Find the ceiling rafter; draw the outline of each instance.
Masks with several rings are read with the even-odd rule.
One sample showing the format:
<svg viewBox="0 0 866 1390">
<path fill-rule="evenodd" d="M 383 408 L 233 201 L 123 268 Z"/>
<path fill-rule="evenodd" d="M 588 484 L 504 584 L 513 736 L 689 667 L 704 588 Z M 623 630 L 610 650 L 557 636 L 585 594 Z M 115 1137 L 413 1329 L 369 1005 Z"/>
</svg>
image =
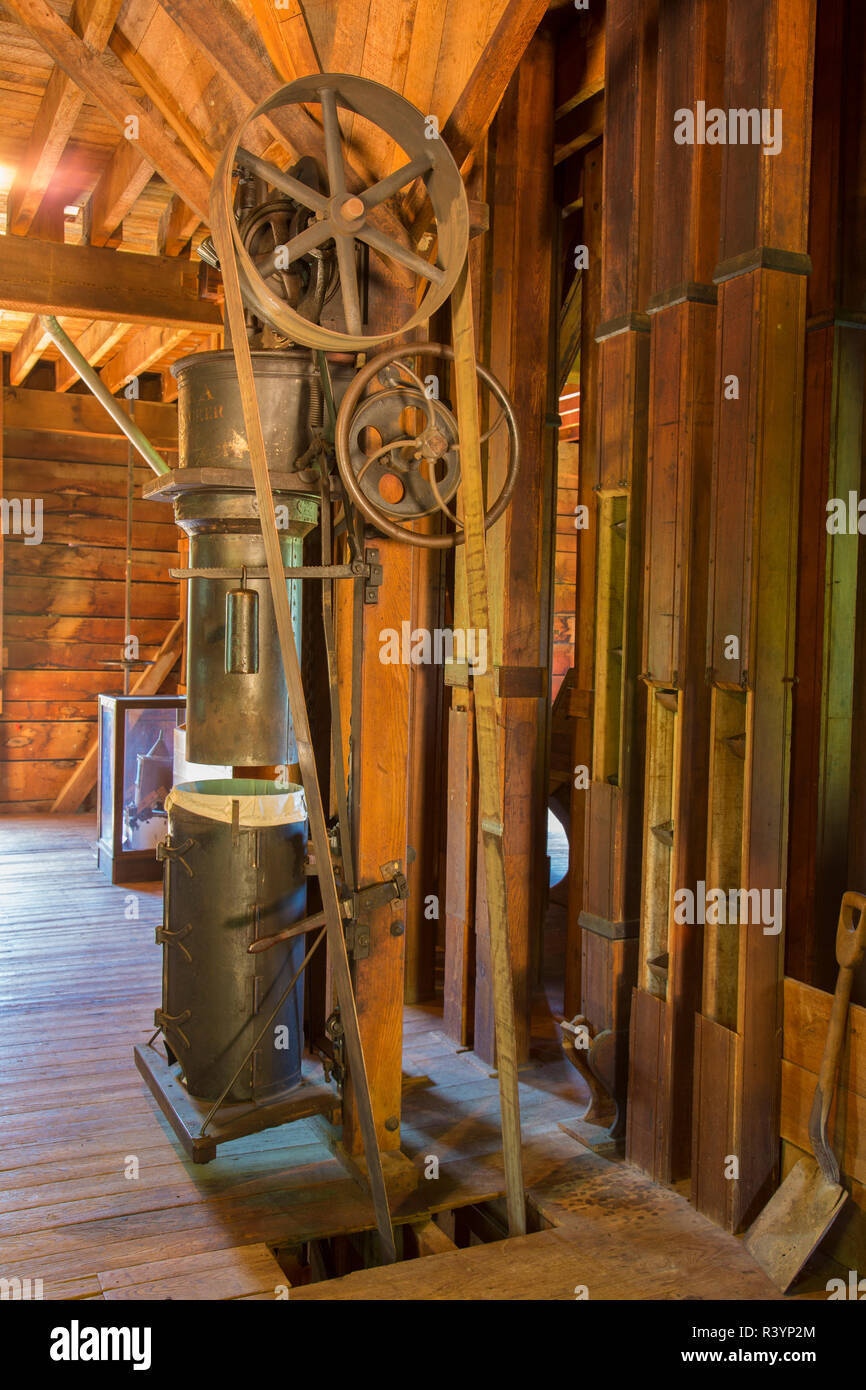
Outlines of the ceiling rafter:
<svg viewBox="0 0 866 1390">
<path fill-rule="evenodd" d="M 275 69 L 285 82 L 321 70 L 321 65 L 303 8 L 298 0 L 286 0 L 286 6 L 277 10 L 272 0 L 245 0 L 246 7 L 254 18 Z"/>
<path fill-rule="evenodd" d="M 130 117 L 136 117 L 138 129 L 136 144 L 141 153 L 173 188 L 206 220 L 209 190 L 208 180 L 203 170 L 175 140 L 166 121 L 146 110 L 117 78 L 100 56 L 87 46 L 57 14 L 46 0 L 4 0 L 5 5 L 75 83 L 96 102 L 126 135 Z"/>
<path fill-rule="evenodd" d="M 112 394 L 122 389 L 173 350 L 190 335 L 190 331 L 181 327 L 167 329 L 151 326 L 139 331 L 126 342 L 99 373 L 101 378 Z"/>
<path fill-rule="evenodd" d="M 118 28 L 111 36 L 110 48 L 175 133 L 190 155 L 207 174 L 212 177 L 217 163 L 217 157 L 157 74 Z"/>
</svg>

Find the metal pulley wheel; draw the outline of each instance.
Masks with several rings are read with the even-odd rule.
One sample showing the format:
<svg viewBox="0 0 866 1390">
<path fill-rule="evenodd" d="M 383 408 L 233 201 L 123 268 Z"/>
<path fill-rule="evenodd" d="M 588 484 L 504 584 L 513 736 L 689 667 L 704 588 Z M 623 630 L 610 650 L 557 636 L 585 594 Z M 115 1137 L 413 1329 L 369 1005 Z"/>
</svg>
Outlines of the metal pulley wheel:
<svg viewBox="0 0 866 1390">
<path fill-rule="evenodd" d="M 333 248 L 316 248 L 289 264 L 285 255 L 286 245 L 315 219 L 315 214 L 305 207 L 300 207 L 281 192 L 261 204 L 243 210 L 237 217 L 239 235 L 247 252 L 272 291 L 295 312 L 305 319 L 317 323 L 325 303 L 332 298 L 338 287 L 338 275 Z M 289 175 L 319 194 L 322 189 L 315 160 L 303 159 L 289 171 Z"/>
<path fill-rule="evenodd" d="M 349 74 L 318 74 L 292 81 L 256 107 L 223 151 L 211 192 L 211 221 L 229 228 L 233 241 L 243 299 L 256 315 L 291 340 L 313 348 L 358 351 L 380 345 L 424 322 L 447 300 L 466 258 L 469 235 L 468 203 L 459 170 L 441 138 L 428 138 L 429 123 L 418 109 L 400 95 L 377 83 Z M 347 332 L 340 332 L 309 321 L 273 292 L 244 243 L 232 211 L 232 176 L 237 163 L 314 214 L 307 226 L 288 238 L 281 260 L 290 265 L 327 244 L 335 245 Z M 320 192 L 242 148 L 244 128 L 258 117 L 286 105 L 321 111 L 328 193 Z M 364 335 L 362 319 L 362 297 L 355 243 L 363 243 L 386 262 L 394 262 L 427 287 L 419 306 L 407 322 L 387 334 Z M 408 158 L 394 173 L 368 186 L 346 166 L 338 114 L 340 108 L 367 120 L 391 137 Z M 429 229 L 436 246 L 436 261 L 428 261 L 411 246 L 408 233 L 399 241 L 394 216 L 383 217 L 386 203 L 421 178 L 435 217 Z"/>
<path fill-rule="evenodd" d="M 425 356 L 454 361 L 454 349 L 442 344 L 416 343 L 385 351 L 369 361 L 357 374 L 344 395 L 336 421 L 335 446 L 338 468 L 348 496 L 361 514 L 383 534 L 422 548 L 445 549 L 463 543 L 462 525 L 451 504 L 460 484 L 459 433 L 454 415 L 442 402 L 429 396 L 425 385 L 406 360 Z M 478 362 L 475 370 L 499 411 L 480 441 L 484 443 L 505 426 L 508 438 L 508 467 L 502 491 L 485 515 L 485 530 L 501 516 L 511 501 L 519 466 L 519 439 L 512 403 L 500 382 Z M 438 508 L 458 529 L 443 535 L 421 534 L 398 524 L 434 513 Z M 364 395 L 378 377 L 382 387 Z"/>
</svg>

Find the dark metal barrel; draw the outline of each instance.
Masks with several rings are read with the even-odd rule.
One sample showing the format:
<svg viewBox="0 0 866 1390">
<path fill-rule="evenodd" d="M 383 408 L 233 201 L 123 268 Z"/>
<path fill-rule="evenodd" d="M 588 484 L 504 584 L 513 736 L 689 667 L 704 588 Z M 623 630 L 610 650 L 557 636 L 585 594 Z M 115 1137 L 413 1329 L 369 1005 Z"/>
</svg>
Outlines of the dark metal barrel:
<svg viewBox="0 0 866 1390">
<path fill-rule="evenodd" d="M 169 832 L 165 845 L 164 922 L 156 937 L 163 945 L 163 1001 L 155 1019 L 179 1063 L 191 1095 L 215 1101 L 240 1067 L 240 1073 L 228 1092 L 227 1101 L 266 1100 L 294 1087 L 301 1079 L 303 978 L 299 980 L 270 1023 L 260 1044 L 244 1063 L 244 1058 L 305 956 L 304 935 L 251 955 L 247 949 L 253 941 L 279 932 L 306 915 L 306 881 L 303 868 L 307 841 L 307 823 L 302 791 L 297 786 L 279 790 L 271 781 L 228 779 L 180 784 L 167 800 Z"/>
</svg>

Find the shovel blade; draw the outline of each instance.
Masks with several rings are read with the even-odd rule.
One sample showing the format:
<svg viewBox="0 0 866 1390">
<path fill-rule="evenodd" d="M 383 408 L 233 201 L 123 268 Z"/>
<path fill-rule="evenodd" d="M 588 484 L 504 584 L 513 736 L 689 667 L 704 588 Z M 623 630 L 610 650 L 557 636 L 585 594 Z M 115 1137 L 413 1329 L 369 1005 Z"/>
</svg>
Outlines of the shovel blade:
<svg viewBox="0 0 866 1390">
<path fill-rule="evenodd" d="M 747 1232 L 743 1242 L 753 1257 L 782 1293 L 789 1288 L 838 1215 L 848 1196 L 844 1188 L 825 1179 L 818 1164 L 812 1158 L 804 1157 L 794 1167 Z"/>
</svg>

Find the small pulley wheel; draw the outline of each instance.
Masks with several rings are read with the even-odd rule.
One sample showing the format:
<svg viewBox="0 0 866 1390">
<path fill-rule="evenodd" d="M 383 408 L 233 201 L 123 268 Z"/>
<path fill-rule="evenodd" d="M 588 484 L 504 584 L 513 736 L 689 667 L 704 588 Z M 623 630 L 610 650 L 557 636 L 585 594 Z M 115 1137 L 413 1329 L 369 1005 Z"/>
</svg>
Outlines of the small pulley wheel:
<svg viewBox="0 0 866 1390">
<path fill-rule="evenodd" d="M 458 423 L 450 410 L 437 399 L 433 399 L 406 359 L 432 357 L 453 362 L 454 350 L 443 344 L 415 343 L 382 352 L 360 369 L 343 397 L 336 423 L 335 448 L 339 472 L 349 498 L 366 520 L 387 536 L 422 548 L 445 549 L 464 543 L 462 524 L 451 504 L 460 484 L 460 447 Z M 477 378 L 486 388 L 498 413 L 482 438 L 483 444 L 505 426 L 508 438 L 508 467 L 503 489 L 485 515 L 485 530 L 503 514 L 512 499 L 519 466 L 519 438 L 512 404 L 502 385 L 481 363 L 476 363 Z M 440 510 L 457 529 L 442 535 L 421 534 L 401 524 Z M 378 377 L 383 388 L 364 394 Z"/>
<path fill-rule="evenodd" d="M 349 74 L 317 74 L 291 81 L 255 108 L 227 144 L 218 166 L 211 192 L 211 222 L 231 231 L 243 299 L 255 315 L 292 341 L 321 350 L 364 351 L 385 343 L 424 322 L 447 300 L 466 259 L 469 236 L 469 209 L 464 186 L 454 159 L 441 138 L 429 138 L 430 126 L 423 114 L 402 96 L 380 84 Z M 271 288 L 245 244 L 233 214 L 232 178 L 236 163 L 313 214 L 307 225 L 289 237 L 282 250 L 281 263 L 290 266 L 326 246 L 335 250 L 346 332 L 329 329 L 302 316 Z M 283 106 L 292 106 L 310 123 L 311 145 L 320 143 L 329 191 L 320 192 L 242 147 L 243 132 L 251 121 Z M 412 302 L 419 305 L 407 322 L 387 333 L 363 333 L 363 292 L 356 251 L 361 243 L 414 286 Z M 390 137 L 408 156 L 396 171 L 370 185 L 349 167 L 344 155 L 339 111 L 366 119 Z M 428 244 L 436 248 L 435 261 L 419 255 L 391 200 L 421 179 L 433 210 Z M 322 128 L 318 132 L 309 115 L 319 108 Z"/>
</svg>

